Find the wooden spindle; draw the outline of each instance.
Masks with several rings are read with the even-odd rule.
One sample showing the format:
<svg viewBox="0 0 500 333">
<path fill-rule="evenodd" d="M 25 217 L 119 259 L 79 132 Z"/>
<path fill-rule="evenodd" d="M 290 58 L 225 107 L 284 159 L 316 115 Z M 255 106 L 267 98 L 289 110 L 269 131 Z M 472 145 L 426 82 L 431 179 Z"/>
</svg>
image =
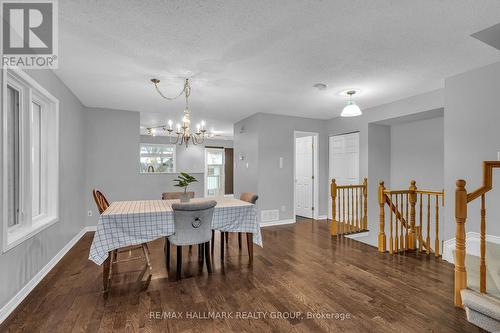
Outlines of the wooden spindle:
<svg viewBox="0 0 500 333">
<path fill-rule="evenodd" d="M 389 246 L 389 250 L 390 254 L 393 254 L 394 245 L 393 232 L 393 217 L 394 213 L 392 209 L 390 209 L 390 233 Z M 393 196 L 391 193 L 390 197 L 390 201 L 392 205 L 393 200 Z M 397 217 L 396 220 L 397 222 Z"/>
<path fill-rule="evenodd" d="M 336 180 L 332 178 L 331 185 L 331 189 L 332 211 L 332 218 L 331 231 L 331 235 L 337 235 L 338 231 L 336 217 L 336 205 L 337 191 L 337 187 Z"/>
<path fill-rule="evenodd" d="M 426 239 L 427 251 L 427 255 L 430 255 L 430 194 L 427 194 L 427 235 Z"/>
<path fill-rule="evenodd" d="M 351 207 L 350 202 L 351 204 L 350 196 L 349 194 L 350 190 L 351 189 L 347 188 L 347 232 L 351 232 Z"/>
<path fill-rule="evenodd" d="M 400 194 L 400 211 L 401 217 L 400 221 L 401 223 L 400 229 L 399 244 L 400 251 L 404 251 L 405 246 L 404 241 L 404 228 L 405 226 L 403 222 L 404 216 L 403 212 L 404 202 L 404 194 Z"/>
<path fill-rule="evenodd" d="M 420 197 L 419 216 L 419 233 L 418 237 L 419 241 L 419 251 L 421 254 L 423 247 L 423 230 L 422 232 L 423 224 L 423 201 L 423 197 L 422 193 L 420 193 Z"/>
<path fill-rule="evenodd" d="M 355 189 L 351 188 L 351 213 L 352 217 L 351 222 L 352 226 L 351 231 L 356 231 L 356 214 L 354 214 L 354 190 Z"/>
<path fill-rule="evenodd" d="M 438 257 L 440 252 L 439 235 L 439 195 L 436 195 L 435 198 L 435 257 Z"/>
<path fill-rule="evenodd" d="M 405 196 L 405 216 L 406 220 L 405 229 L 405 250 L 409 248 L 409 206 L 409 195 L 408 192 Z"/>
<path fill-rule="evenodd" d="M 341 234 L 342 234 L 341 214 L 341 189 L 337 188 L 337 201 L 338 211 L 337 209 L 338 215 L 337 219 L 338 233 Z"/>
<path fill-rule="evenodd" d="M 368 187 L 367 178 L 364 178 L 363 185 L 363 229 L 365 230 L 369 229 L 367 227 L 367 213 L 368 193 Z M 384 250 L 385 248 L 385 237 L 384 239 Z"/>
<path fill-rule="evenodd" d="M 359 231 L 360 231 L 360 223 L 359 206 L 359 193 L 358 188 L 355 189 L 356 205 L 356 211 L 355 209 L 356 215 L 356 230 Z"/>
<path fill-rule="evenodd" d="M 410 225 L 409 246 L 410 250 L 415 250 L 416 248 L 416 241 L 417 237 L 415 228 L 415 224 L 416 214 L 415 207 L 417 199 L 415 191 L 417 190 L 416 184 L 415 180 L 412 180 L 410 184 L 410 195 L 409 199 L 410 203 L 410 222 L 409 220 Z"/>
<path fill-rule="evenodd" d="M 481 228 L 480 239 L 480 292 L 485 294 L 486 290 L 486 264 L 485 260 L 486 246 L 486 239 L 485 241 L 486 229 L 485 231 L 486 220 L 485 195 L 483 193 L 481 196 L 481 223 L 480 230 Z"/>
<path fill-rule="evenodd" d="M 384 190 L 385 190 L 384 183 L 382 180 L 379 184 L 378 190 L 379 212 L 379 227 L 378 244 L 378 248 L 379 252 L 386 252 L 386 247 L 385 224 L 385 204 L 386 202 Z M 366 196 L 365 198 L 365 206 L 366 204 Z M 365 209 L 365 215 L 366 213 L 366 207 Z M 365 182 L 366 184 L 366 177 Z"/>
<path fill-rule="evenodd" d="M 395 205 L 396 212 L 395 231 L 395 243 L 394 250 L 396 253 L 399 252 L 399 238 L 398 227 L 399 229 L 398 219 L 400 219 L 400 215 L 401 214 L 397 214 L 398 210 L 398 200 L 399 196 L 397 193 L 395 196 L 396 200 Z M 399 215 L 399 217 L 397 216 Z"/>
<path fill-rule="evenodd" d="M 346 219 L 345 212 L 346 214 L 345 207 L 345 189 L 342 189 L 342 206 L 343 214 L 342 229 L 342 233 L 345 233 L 346 231 Z"/>
<path fill-rule="evenodd" d="M 455 241 L 455 278 L 454 301 L 455 306 L 462 307 L 461 290 L 467 288 L 467 276 L 465 264 L 465 225 L 467 217 L 467 192 L 465 188 L 466 183 L 463 179 L 456 182 L 455 201 L 456 234 Z"/>
</svg>

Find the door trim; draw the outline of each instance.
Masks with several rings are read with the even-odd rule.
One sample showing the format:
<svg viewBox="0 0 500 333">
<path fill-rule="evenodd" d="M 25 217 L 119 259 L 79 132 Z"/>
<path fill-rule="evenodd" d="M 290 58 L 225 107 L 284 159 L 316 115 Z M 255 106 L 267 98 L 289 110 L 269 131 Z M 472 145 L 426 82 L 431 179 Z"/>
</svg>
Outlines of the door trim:
<svg viewBox="0 0 500 333">
<path fill-rule="evenodd" d="M 296 168 L 295 162 L 296 156 L 296 142 L 297 134 L 305 134 L 313 137 L 313 143 L 314 147 L 313 152 L 313 174 L 314 178 L 313 183 L 313 207 L 314 205 L 313 218 L 314 220 L 318 220 L 319 212 L 319 158 L 318 154 L 319 150 L 319 132 L 314 132 L 300 131 L 294 130 L 293 143 L 293 172 L 292 176 L 293 192 L 293 218 L 295 221 L 296 215 L 296 196 L 295 194 L 296 190 L 295 186 Z"/>
</svg>

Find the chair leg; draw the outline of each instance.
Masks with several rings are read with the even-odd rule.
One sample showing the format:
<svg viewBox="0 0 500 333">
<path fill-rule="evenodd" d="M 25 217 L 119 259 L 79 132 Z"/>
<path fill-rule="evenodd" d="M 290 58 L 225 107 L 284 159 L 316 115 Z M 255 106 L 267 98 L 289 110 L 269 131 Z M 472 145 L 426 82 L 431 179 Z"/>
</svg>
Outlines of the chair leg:
<svg viewBox="0 0 500 333">
<path fill-rule="evenodd" d="M 212 230 L 211 246 L 211 253 L 213 257 L 214 251 L 215 235 L 215 232 L 216 231 Z"/>
<path fill-rule="evenodd" d="M 208 273 L 211 274 L 212 272 L 211 261 L 209 249 L 209 242 L 207 242 L 204 244 L 205 248 L 205 256 L 207 268 Z"/>
<path fill-rule="evenodd" d="M 204 244 L 200 244 L 198 245 L 199 247 L 199 255 L 200 261 L 203 267 L 204 259 L 205 253 L 204 255 L 205 248 Z"/>
<path fill-rule="evenodd" d="M 192 249 L 192 245 L 189 245 L 189 253 L 191 253 Z"/>
<path fill-rule="evenodd" d="M 253 262 L 253 233 L 247 233 L 247 245 L 249 257 L 249 261 L 251 265 Z"/>
<path fill-rule="evenodd" d="M 167 269 L 170 269 L 170 243 L 167 237 L 165 239 L 164 252 L 165 256 L 166 264 Z"/>
<path fill-rule="evenodd" d="M 177 267 L 176 276 L 177 280 L 180 280 L 181 278 L 182 260 L 182 246 L 177 246 Z"/>
<path fill-rule="evenodd" d="M 149 255 L 149 249 L 146 243 L 144 243 L 143 242 L 142 247 L 146 261 L 150 271 L 152 270 L 152 268 Z"/>
<path fill-rule="evenodd" d="M 242 248 L 242 243 L 241 245 L 242 241 L 241 236 L 241 232 L 238 232 L 238 242 L 239 250 L 243 249 Z"/>
<path fill-rule="evenodd" d="M 224 259 L 224 232 L 220 232 L 221 237 L 220 241 L 221 255 L 221 261 L 225 260 Z"/>
</svg>

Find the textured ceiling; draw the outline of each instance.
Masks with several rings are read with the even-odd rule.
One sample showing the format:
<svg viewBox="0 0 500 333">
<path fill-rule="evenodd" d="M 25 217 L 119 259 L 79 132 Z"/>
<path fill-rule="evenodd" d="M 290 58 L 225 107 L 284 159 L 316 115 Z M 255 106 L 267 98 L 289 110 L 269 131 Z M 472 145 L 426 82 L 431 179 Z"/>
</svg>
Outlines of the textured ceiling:
<svg viewBox="0 0 500 333">
<path fill-rule="evenodd" d="M 169 118 L 180 119 L 183 106 L 183 100 L 171 102 L 161 99 L 149 81 L 151 77 L 160 78 L 163 92 L 172 95 L 178 93 L 185 76 L 192 76 L 192 98 L 193 122 L 203 118 L 218 129 L 231 131 L 231 123 L 257 112 L 264 112 L 327 119 L 339 115 L 346 99 L 337 93 L 348 88 L 362 89 L 362 93 L 356 100 L 363 109 L 443 87 L 443 78 L 477 67 L 500 60 L 500 52 L 469 36 L 474 33 L 500 22 L 500 0 L 425 0 L 273 1 L 267 0 L 229 1 L 80 1 L 59 1 L 60 15 L 60 68 L 55 72 L 87 106 L 131 110 L 152 114 L 142 116 L 143 125 L 155 125 Z M 311 87 L 318 82 L 328 83 L 328 89 L 320 91 Z"/>
</svg>

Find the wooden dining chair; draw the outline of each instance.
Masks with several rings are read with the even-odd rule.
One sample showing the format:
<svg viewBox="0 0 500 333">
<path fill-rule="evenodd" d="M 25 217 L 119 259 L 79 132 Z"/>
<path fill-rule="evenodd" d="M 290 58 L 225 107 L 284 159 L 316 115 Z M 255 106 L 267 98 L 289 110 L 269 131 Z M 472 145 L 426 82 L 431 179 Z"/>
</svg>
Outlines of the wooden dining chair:
<svg viewBox="0 0 500 333">
<path fill-rule="evenodd" d="M 162 194 L 162 198 L 163 200 L 167 200 L 180 199 L 184 192 L 165 192 L 163 193 Z M 195 192 L 189 191 L 191 192 L 186 192 L 186 193 L 190 198 L 194 198 L 195 194 Z"/>
<path fill-rule="evenodd" d="M 177 254 L 177 265 L 176 276 L 178 280 L 181 278 L 182 266 L 182 246 L 195 245 L 199 245 L 199 250 L 201 254 L 201 261 L 203 265 L 203 253 L 204 255 L 208 272 L 212 273 L 209 245 L 211 237 L 211 231 L 214 208 L 218 202 L 213 200 L 193 203 L 175 203 L 171 205 L 174 212 L 174 216 L 175 234 L 165 237 L 165 246 L 164 250 L 167 269 L 170 269 L 170 244 L 176 245 Z"/>
<path fill-rule="evenodd" d="M 259 198 L 257 194 L 249 192 L 243 192 L 240 196 L 240 200 L 251 203 L 251 204 L 255 204 L 258 199 Z M 229 236 L 230 232 L 221 232 L 221 260 L 225 259 L 224 258 L 224 244 L 228 246 Z M 246 233 L 247 237 L 247 249 L 251 262 L 253 259 L 253 247 L 251 233 Z M 242 236 L 243 232 L 238 232 L 238 246 L 241 251 L 242 246 L 241 244 L 242 240 Z M 212 252 L 213 254 L 214 232 L 212 230 Z"/>
<path fill-rule="evenodd" d="M 111 280 L 113 268 L 113 265 L 118 263 L 141 259 L 145 259 L 149 270 L 152 270 L 151 262 L 149 257 L 150 253 L 147 243 L 143 243 L 139 245 L 129 246 L 113 250 L 109 252 L 109 270 L 107 276 L 108 281 L 105 281 L 106 289 L 109 287 L 109 281 Z M 93 189 L 93 197 L 98 209 L 100 215 L 109 207 L 109 202 L 100 190 Z M 143 253 L 143 256 L 132 257 L 132 250 L 136 249 L 142 249 Z M 118 260 L 118 253 L 128 252 L 128 258 L 126 259 Z"/>
</svg>

